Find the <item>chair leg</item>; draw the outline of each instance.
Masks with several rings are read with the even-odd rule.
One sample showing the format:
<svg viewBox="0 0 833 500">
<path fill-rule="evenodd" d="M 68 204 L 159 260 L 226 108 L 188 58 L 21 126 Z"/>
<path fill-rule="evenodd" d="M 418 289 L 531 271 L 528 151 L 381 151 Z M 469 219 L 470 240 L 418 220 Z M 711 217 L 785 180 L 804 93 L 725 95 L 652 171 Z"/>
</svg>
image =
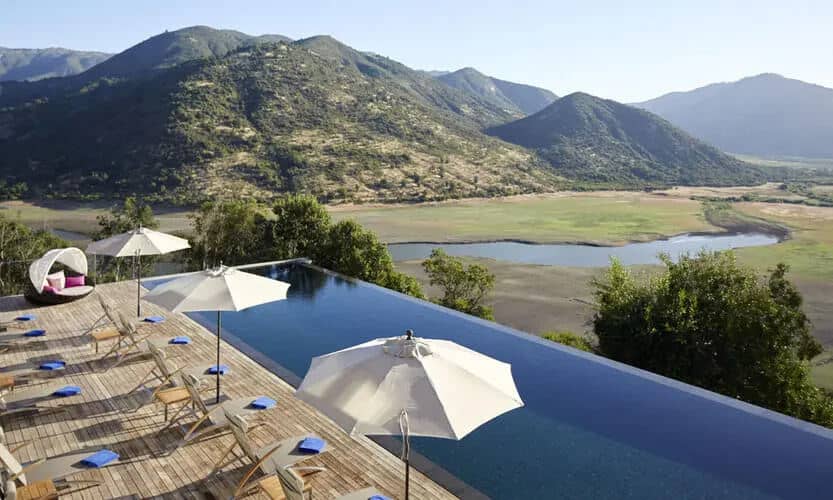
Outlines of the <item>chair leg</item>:
<svg viewBox="0 0 833 500">
<path fill-rule="evenodd" d="M 233 453 L 236 446 L 237 446 L 236 441 L 227 449 L 219 459 L 213 468 L 212 473 L 217 471 L 239 459 L 240 457 Z M 234 457 L 228 461 L 223 462 L 230 453 Z"/>
</svg>

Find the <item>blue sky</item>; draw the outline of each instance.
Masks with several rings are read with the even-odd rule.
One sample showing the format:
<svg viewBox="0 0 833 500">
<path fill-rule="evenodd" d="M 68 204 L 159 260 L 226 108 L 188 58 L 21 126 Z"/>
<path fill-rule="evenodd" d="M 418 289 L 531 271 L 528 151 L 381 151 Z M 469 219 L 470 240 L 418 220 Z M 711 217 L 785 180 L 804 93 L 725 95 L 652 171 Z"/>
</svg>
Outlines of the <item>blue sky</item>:
<svg viewBox="0 0 833 500">
<path fill-rule="evenodd" d="M 239 30 L 251 34 L 278 33 L 297 38 L 327 33 L 358 49 L 378 52 L 418 69 L 455 69 L 469 65 L 495 77 L 542 86 L 562 95 L 578 90 L 626 102 L 650 98 L 669 91 L 690 89 L 707 83 L 732 80 L 764 72 L 774 72 L 833 88 L 833 1 L 803 1 L 739 0 L 591 1 L 579 2 L 506 0 L 502 1 L 480 0 L 409 1 L 391 0 L 295 1 L 145 0 L 128 2 L 116 0 L 3 0 L 0 10 L 0 47 L 60 47 L 117 52 L 160 32 L 198 24 Z"/>
</svg>

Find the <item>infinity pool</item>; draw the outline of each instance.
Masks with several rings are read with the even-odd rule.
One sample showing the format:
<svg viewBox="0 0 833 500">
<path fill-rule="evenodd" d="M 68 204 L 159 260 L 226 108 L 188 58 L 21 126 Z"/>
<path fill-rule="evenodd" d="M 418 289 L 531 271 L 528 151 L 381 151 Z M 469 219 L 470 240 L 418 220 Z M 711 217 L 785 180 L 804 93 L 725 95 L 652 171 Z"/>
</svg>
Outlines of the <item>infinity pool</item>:
<svg viewBox="0 0 833 500">
<path fill-rule="evenodd" d="M 376 338 L 399 335 L 411 327 L 419 336 L 449 339 L 511 364 L 517 385 L 527 406 L 496 418 L 459 442 L 425 438 L 413 439 L 414 449 L 476 489 L 494 498 L 659 499 L 830 498 L 830 465 L 833 461 L 833 432 L 600 358 L 565 348 L 495 324 L 475 319 L 367 284 L 346 279 L 306 266 L 296 265 L 289 268 L 270 267 L 247 270 L 292 283 L 289 299 L 222 316 L 225 330 L 301 378 L 307 370 L 312 357 Z M 214 329 L 214 315 L 198 313 L 191 316 L 210 329 Z"/>
</svg>

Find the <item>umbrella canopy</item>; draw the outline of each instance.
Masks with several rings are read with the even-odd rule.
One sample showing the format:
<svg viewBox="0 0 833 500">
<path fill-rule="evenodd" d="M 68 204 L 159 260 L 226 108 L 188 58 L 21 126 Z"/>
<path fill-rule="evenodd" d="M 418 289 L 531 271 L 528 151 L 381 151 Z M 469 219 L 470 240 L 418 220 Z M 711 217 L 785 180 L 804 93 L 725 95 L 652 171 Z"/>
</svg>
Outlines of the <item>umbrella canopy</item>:
<svg viewBox="0 0 833 500">
<path fill-rule="evenodd" d="M 310 368 L 296 393 L 297 397 L 310 403 L 351 434 L 378 435 L 403 435 L 403 459 L 406 463 L 406 482 L 405 497 L 408 498 L 409 448 L 408 438 L 412 435 L 459 440 L 484 423 L 501 414 L 524 405 L 511 375 L 511 366 L 450 341 L 414 338 L 409 330 L 407 336 L 374 340 L 336 352 L 313 358 Z"/>
<path fill-rule="evenodd" d="M 138 255 L 161 255 L 189 248 L 188 240 L 142 227 L 134 230 L 90 243 L 87 248 L 87 252 L 91 254 L 118 257 L 124 257 Z"/>
<path fill-rule="evenodd" d="M 217 269 L 195 272 L 162 284 L 146 294 L 145 299 L 174 312 L 201 311 L 239 311 L 256 305 L 285 299 L 290 284 L 223 266 Z"/>
<path fill-rule="evenodd" d="M 238 311 L 261 304 L 286 299 L 290 285 L 287 283 L 241 271 L 221 265 L 221 268 L 192 273 L 165 283 L 153 289 L 145 296 L 145 300 L 163 307 L 173 312 L 204 311 L 217 311 L 217 366 L 220 367 L 221 311 Z M 217 402 L 219 402 L 221 374 L 218 369 L 216 389 Z"/>
<path fill-rule="evenodd" d="M 134 230 L 90 243 L 87 247 L 87 252 L 94 255 L 103 255 L 117 257 L 135 256 L 137 260 L 136 265 L 137 287 L 137 317 L 141 316 L 141 255 L 160 255 L 190 248 L 189 242 L 185 239 L 164 233 L 141 227 Z"/>
<path fill-rule="evenodd" d="M 511 373 L 511 366 L 450 341 L 418 338 L 395 337 L 386 339 L 377 339 L 333 353 L 313 358 L 310 369 L 296 393 L 298 397 L 316 406 L 349 433 L 367 435 L 391 435 L 400 433 L 399 417 L 403 409 L 407 410 L 410 435 L 456 439 L 460 439 L 484 423 L 505 412 L 523 406 Z"/>
<path fill-rule="evenodd" d="M 48 251 L 39 259 L 33 262 L 29 268 L 29 277 L 32 284 L 38 293 L 41 293 L 46 281 L 46 277 L 54 263 L 60 263 L 77 272 L 83 274 L 87 274 L 88 268 L 87 258 L 82 250 L 70 246 L 69 248 L 53 249 Z"/>
</svg>

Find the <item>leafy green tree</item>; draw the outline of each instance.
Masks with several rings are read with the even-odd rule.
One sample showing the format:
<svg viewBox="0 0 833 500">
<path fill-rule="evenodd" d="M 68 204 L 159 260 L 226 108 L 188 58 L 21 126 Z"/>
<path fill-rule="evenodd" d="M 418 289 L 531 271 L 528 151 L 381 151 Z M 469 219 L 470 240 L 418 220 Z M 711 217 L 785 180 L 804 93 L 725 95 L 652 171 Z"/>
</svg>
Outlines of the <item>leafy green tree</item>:
<svg viewBox="0 0 833 500">
<path fill-rule="evenodd" d="M 328 237 L 330 231 L 331 219 L 325 207 L 320 204 L 313 196 L 298 194 L 284 197 L 277 201 L 272 208 L 275 217 L 266 233 L 268 240 L 264 244 L 270 248 L 274 259 L 281 259 L 307 257 L 317 261 L 318 256 Z"/>
<path fill-rule="evenodd" d="M 400 271 L 390 270 L 382 281 L 377 283 L 379 285 L 392 290 L 424 300 L 426 297 L 417 279 Z"/>
<path fill-rule="evenodd" d="M 365 229 L 354 220 L 344 220 L 333 225 L 329 228 L 327 239 L 320 253 L 318 263 L 323 266 L 353 277 L 374 283 L 380 283 L 384 281 L 393 267 L 392 259 L 385 245 L 379 241 L 374 233 Z"/>
<path fill-rule="evenodd" d="M 47 251 L 54 248 L 61 248 L 69 246 L 68 242 L 46 231 L 34 231 L 23 224 L 9 219 L 0 214 L 0 296 L 23 293 L 29 281 L 28 274 L 28 267 L 32 261 L 39 258 Z"/>
<path fill-rule="evenodd" d="M 191 267 L 197 269 L 216 266 L 221 264 L 236 265 L 249 263 L 266 258 L 271 258 L 263 247 L 264 231 L 268 229 L 267 223 L 262 214 L 262 208 L 251 202 L 237 201 L 207 202 L 201 206 L 198 212 L 190 217 L 195 236 L 192 241 L 191 260 Z"/>
<path fill-rule="evenodd" d="M 666 256 L 662 258 L 666 268 L 662 275 L 646 281 L 638 281 L 617 261 L 613 262 L 604 277 L 594 282 L 598 310 L 594 318 L 594 330 L 599 339 L 599 349 L 605 356 L 726 395 L 826 426 L 833 426 L 833 404 L 828 396 L 812 384 L 809 375 L 809 359 L 821 352 L 821 346 L 810 335 L 810 322 L 802 310 L 802 299 L 795 286 L 786 279 L 787 266 L 779 265 L 764 282 L 750 268 L 739 266 L 732 252 L 703 252 L 693 257 L 683 257 L 675 264 Z"/>
<path fill-rule="evenodd" d="M 122 206 L 113 207 L 109 215 L 102 215 L 97 217 L 97 221 L 100 228 L 98 232 L 93 236 L 95 240 L 103 239 L 108 237 L 135 229 L 140 226 L 152 229 L 157 229 L 159 225 L 150 206 L 139 201 L 134 197 L 126 197 Z"/>
<path fill-rule="evenodd" d="M 423 262 L 423 268 L 428 275 L 431 286 L 439 286 L 443 291 L 443 296 L 434 300 L 438 304 L 486 319 L 494 320 L 492 308 L 482 304 L 494 287 L 496 278 L 485 266 L 478 264 L 464 265 L 461 259 L 450 256 L 441 249 L 434 249 L 429 258 Z"/>
<path fill-rule="evenodd" d="M 541 335 L 545 339 L 572 347 L 576 349 L 588 352 L 595 352 L 593 345 L 586 338 L 572 332 L 566 331 L 553 331 L 549 332 L 546 332 Z"/>
</svg>

